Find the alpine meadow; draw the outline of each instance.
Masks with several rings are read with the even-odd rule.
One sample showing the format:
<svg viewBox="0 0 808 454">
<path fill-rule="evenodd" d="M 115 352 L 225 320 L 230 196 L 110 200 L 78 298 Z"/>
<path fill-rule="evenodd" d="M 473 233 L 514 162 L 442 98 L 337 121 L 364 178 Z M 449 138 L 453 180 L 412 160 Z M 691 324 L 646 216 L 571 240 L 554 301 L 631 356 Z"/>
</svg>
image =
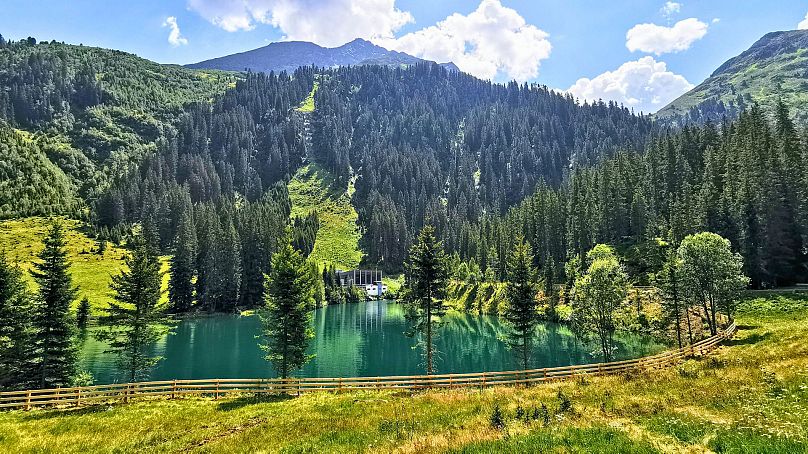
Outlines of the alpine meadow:
<svg viewBox="0 0 808 454">
<path fill-rule="evenodd" d="M 423 3 L 406 0 L 241 1 L 185 0 L 64 4 L 55 0 L 11 0 L 0 17 L 0 429 L 0 451 L 12 453 L 160 452 L 563 453 L 808 453 L 808 11 L 799 0 L 785 0 L 775 10 L 764 2 L 572 2 L 541 4 L 502 0 Z"/>
</svg>

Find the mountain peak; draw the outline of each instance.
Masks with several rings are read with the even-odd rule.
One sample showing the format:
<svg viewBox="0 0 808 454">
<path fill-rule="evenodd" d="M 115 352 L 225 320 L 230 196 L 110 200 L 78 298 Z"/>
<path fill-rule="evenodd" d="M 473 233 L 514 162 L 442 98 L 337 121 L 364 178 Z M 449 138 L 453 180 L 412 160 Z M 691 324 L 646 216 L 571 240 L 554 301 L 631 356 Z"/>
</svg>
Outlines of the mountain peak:
<svg viewBox="0 0 808 454">
<path fill-rule="evenodd" d="M 366 65 L 378 65 L 391 66 L 412 65 L 426 60 L 401 52 L 391 51 L 362 38 L 357 38 L 347 43 L 330 49 L 307 41 L 290 41 L 276 42 L 260 48 L 244 52 L 195 63 L 187 66 L 196 69 L 211 69 L 237 71 L 251 70 L 257 72 L 283 71 L 292 72 L 300 67 L 312 65 L 327 68 L 339 66 Z M 458 71 L 453 63 L 440 64 L 450 71 Z"/>
</svg>

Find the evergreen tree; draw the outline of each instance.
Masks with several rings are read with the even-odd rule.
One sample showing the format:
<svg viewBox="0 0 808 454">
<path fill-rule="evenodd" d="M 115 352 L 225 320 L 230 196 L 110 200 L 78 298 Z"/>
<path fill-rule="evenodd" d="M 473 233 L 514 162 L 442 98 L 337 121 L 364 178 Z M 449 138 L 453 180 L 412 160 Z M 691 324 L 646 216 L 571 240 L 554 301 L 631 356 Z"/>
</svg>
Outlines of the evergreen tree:
<svg viewBox="0 0 808 454">
<path fill-rule="evenodd" d="M 261 314 L 263 340 L 259 346 L 266 352 L 265 359 L 271 362 L 280 377 L 287 378 L 312 358 L 307 352 L 310 341 L 315 335 L 310 324 L 314 301 L 315 283 L 312 277 L 311 269 L 306 260 L 291 244 L 291 232 L 287 230 L 286 237 L 272 258 L 272 269 L 267 278 L 265 307 Z"/>
<path fill-rule="evenodd" d="M 76 324 L 79 330 L 83 331 L 87 328 L 90 316 L 90 304 L 89 299 L 85 296 L 81 300 L 77 309 L 76 316 Z"/>
<path fill-rule="evenodd" d="M 33 333 L 29 318 L 31 310 L 30 298 L 21 270 L 7 260 L 5 253 L 0 252 L 0 389 L 6 390 L 21 389 L 32 386 L 38 382 L 31 359 L 31 342 Z"/>
<path fill-rule="evenodd" d="M 115 299 L 98 319 L 98 324 L 102 327 L 95 336 L 109 346 L 107 352 L 117 355 L 119 366 L 129 381 L 135 381 L 146 374 L 162 357 L 150 355 L 153 344 L 170 331 L 171 320 L 164 314 L 164 308 L 159 305 L 162 277 L 160 271 L 161 264 L 157 255 L 142 236 L 134 239 L 134 251 L 125 261 L 125 269 L 112 278 L 111 288 Z"/>
<path fill-rule="evenodd" d="M 176 238 L 174 244 L 174 254 L 170 262 L 169 298 L 172 312 L 180 313 L 190 310 L 194 301 L 194 287 L 193 280 L 195 273 L 195 269 L 197 253 L 197 243 L 196 232 L 190 212 L 185 211 L 181 216 Z"/>
<path fill-rule="evenodd" d="M 72 316 L 71 305 L 76 298 L 77 290 L 72 284 L 66 250 L 66 242 L 61 224 L 57 221 L 52 224 L 44 242 L 44 249 L 39 255 L 40 261 L 35 263 L 32 275 L 39 288 L 37 301 L 32 311 L 34 334 L 32 344 L 38 370 L 38 384 L 42 389 L 68 385 L 76 370 L 77 359 L 77 349 L 74 341 L 75 323 Z"/>
<path fill-rule="evenodd" d="M 507 343 L 518 359 L 523 369 L 528 369 L 533 346 L 536 327 L 539 321 L 538 305 L 536 297 L 535 272 L 532 267 L 533 258 L 531 246 L 525 242 L 523 238 L 518 237 L 509 257 L 509 274 L 506 287 L 507 308 L 503 316 L 510 326 L 510 330 L 507 334 Z"/>
<path fill-rule="evenodd" d="M 670 252 L 667 260 L 660 275 L 660 282 L 663 294 L 663 305 L 668 319 L 673 321 L 674 327 L 676 331 L 676 337 L 679 348 L 683 347 L 682 334 L 682 326 L 681 324 L 683 317 L 687 317 L 688 332 L 690 343 L 692 343 L 692 331 L 690 328 L 690 320 L 689 309 L 684 303 L 683 294 L 681 286 L 681 266 L 678 255 L 674 252 Z"/>
<path fill-rule="evenodd" d="M 447 264 L 447 258 L 441 242 L 435 237 L 435 229 L 428 225 L 422 229 L 410 250 L 404 287 L 404 300 L 407 304 L 406 318 L 414 325 L 414 330 L 410 334 L 420 333 L 423 337 L 420 342 L 422 345 L 427 375 L 435 372 L 434 361 L 435 352 L 434 343 L 435 330 L 439 317 L 445 313 L 444 299 L 446 294 L 449 275 Z"/>
<path fill-rule="evenodd" d="M 555 288 L 555 264 L 552 257 L 548 256 L 544 266 L 543 274 L 544 288 L 543 292 L 547 305 L 545 316 L 550 322 L 558 322 L 559 318 L 557 309 L 558 301 L 558 294 Z"/>
</svg>

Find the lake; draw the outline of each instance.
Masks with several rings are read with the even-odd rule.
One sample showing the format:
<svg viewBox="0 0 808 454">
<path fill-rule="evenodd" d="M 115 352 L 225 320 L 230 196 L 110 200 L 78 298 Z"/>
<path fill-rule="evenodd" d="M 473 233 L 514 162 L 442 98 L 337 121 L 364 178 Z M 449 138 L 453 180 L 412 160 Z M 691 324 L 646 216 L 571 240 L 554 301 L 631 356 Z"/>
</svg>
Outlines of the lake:
<svg viewBox="0 0 808 454">
<path fill-rule="evenodd" d="M 313 319 L 316 336 L 312 341 L 311 351 L 316 357 L 302 369 L 299 375 L 307 377 L 343 377 L 423 374 L 424 368 L 420 350 L 415 349 L 418 340 L 403 335 L 407 328 L 403 305 L 386 301 L 372 301 L 362 303 L 328 306 L 315 310 Z M 265 359 L 255 337 L 260 331 L 260 319 L 256 316 L 216 315 L 181 320 L 173 335 L 167 336 L 153 347 L 154 351 L 165 358 L 150 372 L 149 380 L 220 378 L 260 378 L 276 376 L 270 365 Z M 444 317 L 443 324 L 437 331 L 436 346 L 438 350 L 437 369 L 439 373 L 455 373 L 512 370 L 520 368 L 500 337 L 505 333 L 503 323 L 495 316 L 451 312 Z M 584 345 L 564 326 L 545 322 L 536 330 L 537 342 L 531 367 L 537 368 L 596 362 L 600 360 L 596 344 Z M 104 353 L 105 346 L 88 334 L 81 347 L 81 367 L 94 375 L 96 385 L 126 381 L 123 375 L 116 371 L 114 356 Z M 647 337 L 629 333 L 621 333 L 616 336 L 617 350 L 616 359 L 626 359 L 656 353 L 666 347 Z"/>
</svg>

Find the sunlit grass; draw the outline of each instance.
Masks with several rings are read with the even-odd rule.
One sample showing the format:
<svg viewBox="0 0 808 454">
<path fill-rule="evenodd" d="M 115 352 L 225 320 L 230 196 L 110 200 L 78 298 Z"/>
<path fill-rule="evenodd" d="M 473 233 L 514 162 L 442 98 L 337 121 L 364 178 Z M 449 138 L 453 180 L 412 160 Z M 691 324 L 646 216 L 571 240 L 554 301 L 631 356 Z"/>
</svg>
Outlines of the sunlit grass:
<svg viewBox="0 0 808 454">
<path fill-rule="evenodd" d="M 64 225 L 70 270 L 74 285 L 78 287 L 78 300 L 86 296 L 90 301 L 93 310 L 106 307 L 111 298 L 109 286 L 112 276 L 121 271 L 127 251 L 108 242 L 106 249 L 103 253 L 99 253 L 97 243 L 85 233 L 86 227 L 81 222 L 64 218 L 57 218 Z M 22 219 L 0 221 L 0 250 L 4 250 L 9 260 L 18 264 L 23 270 L 31 288 L 35 290 L 35 284 L 29 272 L 37 260 L 37 256 L 43 248 L 42 242 L 50 227 L 51 219 L 39 217 L 33 217 Z M 163 289 L 167 291 L 168 279 L 168 257 L 163 257 L 163 268 L 164 276 Z M 167 295 L 164 291 L 163 302 L 167 301 Z"/>
</svg>

